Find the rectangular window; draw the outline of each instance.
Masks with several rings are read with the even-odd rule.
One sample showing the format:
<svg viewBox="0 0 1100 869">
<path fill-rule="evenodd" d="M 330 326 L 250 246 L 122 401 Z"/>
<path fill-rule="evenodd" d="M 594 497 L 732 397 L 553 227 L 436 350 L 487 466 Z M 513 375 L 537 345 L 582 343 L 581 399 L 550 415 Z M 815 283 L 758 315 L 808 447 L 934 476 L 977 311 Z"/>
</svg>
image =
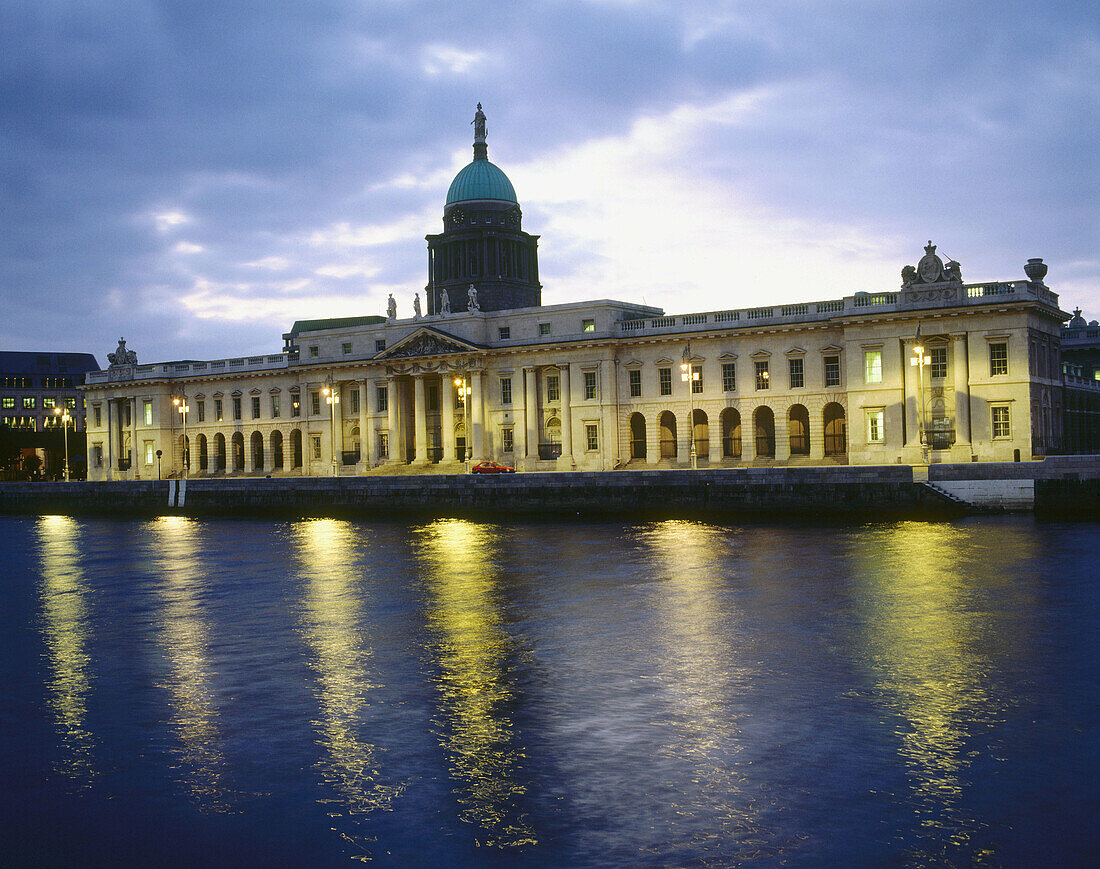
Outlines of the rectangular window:
<svg viewBox="0 0 1100 869">
<path fill-rule="evenodd" d="M 765 390 L 769 389 L 769 383 L 770 377 L 768 361 L 755 361 L 755 386 L 757 390 Z"/>
<path fill-rule="evenodd" d="M 598 424 L 590 423 L 585 425 L 586 443 L 586 451 L 594 451 L 598 450 Z"/>
<path fill-rule="evenodd" d="M 594 319 L 584 319 L 582 322 L 582 331 L 587 332 L 593 332 L 595 328 Z"/>
<path fill-rule="evenodd" d="M 870 350 L 864 351 L 865 383 L 878 383 L 882 382 L 882 354 L 881 350 Z"/>
<path fill-rule="evenodd" d="M 732 362 L 722 364 L 723 391 L 730 392 L 736 390 L 736 364 Z"/>
<path fill-rule="evenodd" d="M 692 365 L 692 374 L 691 389 L 693 394 L 701 394 L 703 391 L 702 365 Z"/>
<path fill-rule="evenodd" d="M 154 441 L 144 441 L 145 465 L 152 465 L 155 457 L 154 446 Z"/>
<path fill-rule="evenodd" d="M 498 327 L 498 340 L 506 340 L 510 339 L 510 327 Z"/>
<path fill-rule="evenodd" d="M 9 397 L 3 397 L 2 402 L 3 408 L 8 409 L 14 409 L 16 405 L 16 401 L 14 395 Z"/>
<path fill-rule="evenodd" d="M 672 385 L 671 368 L 658 368 L 659 395 L 665 396 L 672 394 Z"/>
<path fill-rule="evenodd" d="M 1007 343 L 991 343 L 989 346 L 990 360 L 990 372 L 991 376 L 1004 375 L 1008 374 L 1008 364 Z"/>
<path fill-rule="evenodd" d="M 342 353 L 345 355 L 350 355 L 352 352 L 352 342 L 342 342 Z"/>
<path fill-rule="evenodd" d="M 316 345 L 309 347 L 309 355 L 311 358 L 315 358 L 319 356 L 319 347 Z"/>
<path fill-rule="evenodd" d="M 546 401 L 552 403 L 560 401 L 560 380 L 559 375 L 547 375 L 546 380 Z"/>
<path fill-rule="evenodd" d="M 437 411 L 440 409 L 439 396 L 439 389 L 438 385 L 432 384 L 427 385 L 427 407 L 428 411 Z"/>
<path fill-rule="evenodd" d="M 502 451 L 505 453 L 514 453 L 514 443 L 513 428 L 507 427 L 502 429 Z"/>
<path fill-rule="evenodd" d="M 280 395 L 271 395 L 270 398 L 271 418 L 279 418 L 281 414 L 280 401 Z"/>
<path fill-rule="evenodd" d="M 36 398 L 32 396 L 27 396 L 23 398 L 23 405 L 24 409 L 34 409 L 36 406 Z"/>
<path fill-rule="evenodd" d="M 551 335 L 551 323 L 539 323 L 539 336 L 547 336 Z"/>
<path fill-rule="evenodd" d="M 261 400 L 259 396 L 253 396 L 251 399 L 251 411 L 252 419 L 258 419 L 261 415 Z"/>
<path fill-rule="evenodd" d="M 388 458 L 389 454 L 388 447 L 388 432 L 377 432 L 377 452 L 379 458 Z"/>
<path fill-rule="evenodd" d="M 93 467 L 102 467 L 103 463 L 103 447 L 101 443 L 95 443 L 92 450 L 93 458 Z"/>
<path fill-rule="evenodd" d="M 98 404 L 93 407 L 94 426 L 98 428 L 102 426 L 102 421 L 101 408 Z"/>
<path fill-rule="evenodd" d="M 629 391 L 630 397 L 641 397 L 641 371 L 636 369 L 628 371 Z"/>
<path fill-rule="evenodd" d="M 301 411 L 300 395 L 296 393 L 291 393 L 291 417 L 300 417 Z"/>
<path fill-rule="evenodd" d="M 322 456 L 321 447 L 321 437 L 318 435 L 313 435 L 311 439 L 312 440 L 313 460 L 320 460 Z"/>
<path fill-rule="evenodd" d="M 387 412 L 388 408 L 388 395 L 387 386 L 376 386 L 376 412 Z"/>
<path fill-rule="evenodd" d="M 867 412 L 867 422 L 868 442 L 873 443 L 879 443 L 884 441 L 884 410 L 873 410 Z"/>
<path fill-rule="evenodd" d="M 801 358 L 792 358 L 788 360 L 789 366 L 789 388 L 793 389 L 804 387 L 804 360 Z"/>
<path fill-rule="evenodd" d="M 584 400 L 591 400 L 596 398 L 596 387 L 597 385 L 596 372 L 584 372 Z"/>
<path fill-rule="evenodd" d="M 197 422 L 201 423 L 205 421 L 205 400 L 198 400 L 196 403 Z"/>
<path fill-rule="evenodd" d="M 385 339 L 376 339 L 375 344 L 375 353 L 380 352 L 386 349 L 386 343 Z"/>
<path fill-rule="evenodd" d="M 934 379 L 944 379 L 947 375 L 947 348 L 943 347 L 929 349 L 929 354 L 931 358 L 930 377 Z"/>
<path fill-rule="evenodd" d="M 242 402 L 240 397 L 235 397 L 232 399 L 233 415 L 233 419 L 238 421 L 242 419 Z"/>
<path fill-rule="evenodd" d="M 512 403 L 512 389 L 511 378 L 500 378 L 500 385 L 501 403 L 506 405 Z"/>
<path fill-rule="evenodd" d="M 316 391 L 311 391 L 310 396 L 311 408 L 310 413 L 315 416 L 320 414 L 320 394 Z"/>
<path fill-rule="evenodd" d="M 824 385 L 827 387 L 840 385 L 840 361 L 839 356 L 826 356 L 824 359 Z"/>
<path fill-rule="evenodd" d="M 991 408 L 992 418 L 992 430 L 994 439 L 1005 439 L 1010 438 L 1010 418 L 1009 407 L 1005 406 L 995 406 Z"/>
<path fill-rule="evenodd" d="M 360 411 L 360 396 L 359 389 L 353 387 L 350 393 L 350 414 L 358 415 Z"/>
<path fill-rule="evenodd" d="M 215 421 L 219 422 L 223 420 L 223 404 L 221 399 L 215 399 Z"/>
<path fill-rule="evenodd" d="M 48 409 L 52 409 L 56 406 L 56 401 L 54 397 L 43 397 L 43 408 Z"/>
<path fill-rule="evenodd" d="M 143 424 L 146 426 L 151 426 L 153 421 L 152 404 L 153 406 L 152 400 L 146 399 L 142 401 L 143 413 Z"/>
</svg>

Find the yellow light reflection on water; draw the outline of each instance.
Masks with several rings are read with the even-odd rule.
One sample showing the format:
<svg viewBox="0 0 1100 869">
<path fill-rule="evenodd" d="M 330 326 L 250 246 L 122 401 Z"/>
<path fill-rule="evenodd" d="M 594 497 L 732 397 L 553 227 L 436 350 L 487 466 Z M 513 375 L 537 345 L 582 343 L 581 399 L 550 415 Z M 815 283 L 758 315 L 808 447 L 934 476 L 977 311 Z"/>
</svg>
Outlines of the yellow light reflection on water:
<svg viewBox="0 0 1100 869">
<path fill-rule="evenodd" d="M 340 795 L 340 800 L 329 803 L 329 816 L 360 815 L 389 808 L 404 787 L 384 782 L 377 748 L 361 736 L 373 693 L 382 686 L 371 679 L 372 650 L 364 634 L 360 600 L 367 592 L 352 556 L 357 538 L 349 523 L 335 520 L 314 520 L 294 525 L 304 586 L 302 630 L 312 654 L 308 664 L 315 674 L 319 717 L 314 723 L 327 756 L 321 767 L 323 782 Z M 368 841 L 344 831 L 343 838 L 363 852 L 352 856 L 369 860 Z"/>
<path fill-rule="evenodd" d="M 90 659 L 87 647 L 89 641 L 88 590 L 80 567 L 79 526 L 74 518 L 63 516 L 44 516 L 36 524 L 41 565 L 41 584 L 40 593 L 43 615 L 43 633 L 49 659 L 50 675 L 48 679 L 49 703 L 60 740 L 62 754 L 56 770 L 78 784 L 87 785 L 96 772 L 93 761 L 95 740 L 87 725 L 87 703 L 91 688 Z"/>
<path fill-rule="evenodd" d="M 440 703 L 439 739 L 450 763 L 450 775 L 460 783 L 455 790 L 462 820 L 480 828 L 479 844 L 502 848 L 537 844 L 536 837 L 519 804 L 527 788 L 518 780 L 525 754 L 515 743 L 515 726 L 507 710 L 514 697 L 510 683 L 507 660 L 513 653 L 512 641 L 504 629 L 492 559 L 495 543 L 486 526 L 462 520 L 435 521 L 422 531 L 421 560 L 429 600 L 428 621 L 438 639 L 433 650 L 438 659 Z"/>
<path fill-rule="evenodd" d="M 150 555 L 160 581 L 157 590 L 163 606 L 160 619 L 161 640 L 170 668 L 165 685 L 172 711 L 170 726 L 179 743 L 175 751 L 179 759 L 177 767 L 201 810 L 211 812 L 229 811 L 230 794 L 224 781 L 226 762 L 220 747 L 223 738 L 218 725 L 219 715 L 212 686 L 213 678 L 209 656 L 209 628 L 200 603 L 206 581 L 200 565 L 201 543 L 194 520 L 176 516 L 165 516 L 153 521 L 150 526 L 154 547 Z"/>
<path fill-rule="evenodd" d="M 880 697 L 904 719 L 905 725 L 899 733 L 900 751 L 908 768 L 920 821 L 937 843 L 964 846 L 982 824 L 960 806 L 966 784 L 965 773 L 975 755 L 973 739 L 1000 717 L 1013 698 L 1000 693 L 987 676 L 999 663 L 991 659 L 990 652 L 1008 653 L 1019 638 L 1001 637 L 991 643 L 992 627 L 985 612 L 975 611 L 970 602 L 975 587 L 1001 576 L 1018 577 L 1021 573 L 1000 563 L 1027 556 L 1025 541 L 1015 538 L 1006 546 L 986 546 L 965 526 L 908 522 L 873 530 L 856 540 L 853 551 L 856 605 L 862 610 L 868 659 Z M 1005 585 L 995 589 L 998 595 L 1026 596 L 1026 590 Z"/>
<path fill-rule="evenodd" d="M 747 774 L 749 767 L 736 762 L 744 744 L 738 717 L 738 698 L 747 676 L 737 639 L 745 636 L 738 612 L 731 612 L 722 591 L 728 577 L 724 573 L 731 561 L 729 531 L 688 521 L 666 521 L 647 527 L 640 540 L 649 550 L 649 561 L 660 569 L 660 581 L 652 584 L 654 605 L 660 614 L 658 640 L 663 647 L 661 689 L 672 702 L 671 723 L 662 754 L 690 764 L 693 772 L 670 783 L 676 827 L 696 851 L 727 851 L 735 841 L 740 853 L 751 854 L 767 841 L 760 832 L 757 804 L 759 784 L 754 787 Z"/>
</svg>

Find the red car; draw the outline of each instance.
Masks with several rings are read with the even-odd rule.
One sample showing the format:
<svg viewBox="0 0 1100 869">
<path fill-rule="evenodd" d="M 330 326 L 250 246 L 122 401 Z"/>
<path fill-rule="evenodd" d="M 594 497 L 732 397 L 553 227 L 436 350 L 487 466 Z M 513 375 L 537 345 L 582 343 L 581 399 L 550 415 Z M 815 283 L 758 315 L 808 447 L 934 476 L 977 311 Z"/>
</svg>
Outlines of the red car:
<svg viewBox="0 0 1100 869">
<path fill-rule="evenodd" d="M 477 464 L 471 469 L 471 473 L 476 474 L 492 474 L 515 473 L 515 469 L 498 463 L 493 461 L 484 461 Z"/>
</svg>

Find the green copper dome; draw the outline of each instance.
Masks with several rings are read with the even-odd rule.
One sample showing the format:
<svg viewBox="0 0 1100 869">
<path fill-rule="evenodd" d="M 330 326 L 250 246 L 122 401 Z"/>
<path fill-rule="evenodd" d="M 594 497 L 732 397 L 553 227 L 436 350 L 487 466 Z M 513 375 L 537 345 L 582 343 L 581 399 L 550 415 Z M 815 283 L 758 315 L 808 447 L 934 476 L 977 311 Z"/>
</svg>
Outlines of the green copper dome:
<svg viewBox="0 0 1100 869">
<path fill-rule="evenodd" d="M 451 183 L 446 200 L 446 204 L 475 200 L 497 200 L 518 203 L 514 189 L 510 181 L 503 171 L 487 159 L 476 159 L 461 170 Z"/>
</svg>

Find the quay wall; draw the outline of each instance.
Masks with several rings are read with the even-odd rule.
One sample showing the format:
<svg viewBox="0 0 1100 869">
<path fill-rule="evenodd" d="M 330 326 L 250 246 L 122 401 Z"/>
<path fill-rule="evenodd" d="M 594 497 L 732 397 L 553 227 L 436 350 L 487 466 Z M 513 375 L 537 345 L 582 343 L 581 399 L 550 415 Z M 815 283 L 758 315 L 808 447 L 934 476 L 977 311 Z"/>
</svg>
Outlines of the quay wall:
<svg viewBox="0 0 1100 869">
<path fill-rule="evenodd" d="M 0 513 L 25 514 L 249 516 L 368 516 L 372 518 L 466 516 L 521 517 L 706 518 L 805 517 L 825 520 L 912 517 L 947 518 L 973 511 L 1014 510 L 1067 518 L 1100 518 L 1100 457 L 1061 457 L 1038 462 L 929 465 L 929 487 L 914 481 L 913 469 L 908 465 L 587 472 L 520 473 L 497 476 L 418 474 L 343 477 L 239 477 L 157 481 L 0 483 Z"/>
<path fill-rule="evenodd" d="M 242 516 L 252 515 L 393 517 L 397 516 L 600 517 L 631 519 L 679 517 L 815 517 L 823 519 L 915 516 L 946 517 L 962 511 L 915 483 L 909 466 L 837 467 L 647 471 L 629 472 L 521 473 L 496 476 L 452 475 L 406 475 L 327 478 L 309 477 L 192 479 L 182 486 L 176 481 L 142 481 L 58 483 L 0 483 L 0 513 L 44 514 Z"/>
</svg>

